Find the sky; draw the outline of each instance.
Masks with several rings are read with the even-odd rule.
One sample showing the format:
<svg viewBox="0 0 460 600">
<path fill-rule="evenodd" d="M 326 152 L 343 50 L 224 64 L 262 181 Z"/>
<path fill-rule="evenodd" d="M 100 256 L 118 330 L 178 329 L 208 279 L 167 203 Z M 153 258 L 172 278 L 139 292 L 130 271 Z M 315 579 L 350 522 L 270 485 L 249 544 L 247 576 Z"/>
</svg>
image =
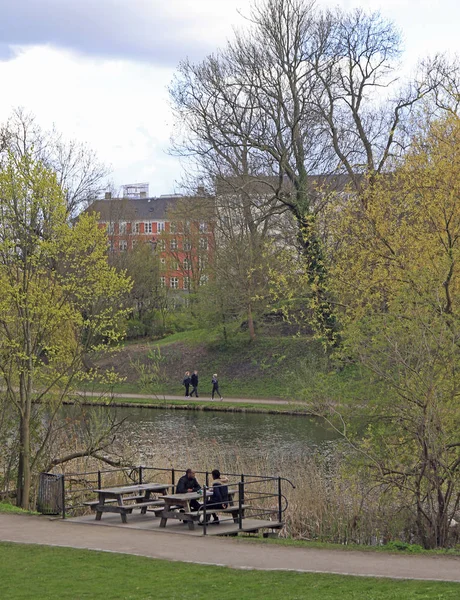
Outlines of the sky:
<svg viewBox="0 0 460 600">
<path fill-rule="evenodd" d="M 178 192 L 183 169 L 178 159 L 168 153 L 174 121 L 170 109 L 167 90 L 179 62 L 186 58 L 197 62 L 224 44 L 233 33 L 233 28 L 244 25 L 244 15 L 249 15 L 249 0 L 53 0 L 0 0 L 0 122 L 5 122 L 14 108 L 21 107 L 33 114 L 43 128 L 55 127 L 65 136 L 88 144 L 111 169 L 115 189 L 126 183 L 149 182 L 151 196 Z M 409 70 L 422 58 L 440 51 L 460 55 L 460 2 L 456 0 L 317 0 L 317 6 L 380 10 L 382 15 L 393 20 L 402 33 L 405 49 L 404 66 Z"/>
</svg>

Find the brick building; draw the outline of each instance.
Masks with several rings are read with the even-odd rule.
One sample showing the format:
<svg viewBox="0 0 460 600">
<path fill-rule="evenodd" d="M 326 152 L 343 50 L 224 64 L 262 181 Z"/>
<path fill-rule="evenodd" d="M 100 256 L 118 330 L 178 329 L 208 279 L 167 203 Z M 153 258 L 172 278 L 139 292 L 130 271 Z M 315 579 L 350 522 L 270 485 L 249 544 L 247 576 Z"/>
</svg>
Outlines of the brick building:
<svg viewBox="0 0 460 600">
<path fill-rule="evenodd" d="M 169 288 L 180 290 L 189 290 L 205 283 L 208 277 L 207 270 L 214 245 L 214 228 L 209 207 L 212 203 L 212 199 L 199 196 L 166 195 L 158 197 L 147 197 L 145 191 L 136 191 L 129 196 L 114 198 L 108 193 L 104 199 L 96 201 L 86 210 L 97 213 L 100 226 L 106 228 L 110 251 L 115 253 L 132 251 L 136 244 L 149 243 L 160 261 L 161 284 Z M 124 192 L 134 189 L 136 186 L 124 186 Z"/>
</svg>

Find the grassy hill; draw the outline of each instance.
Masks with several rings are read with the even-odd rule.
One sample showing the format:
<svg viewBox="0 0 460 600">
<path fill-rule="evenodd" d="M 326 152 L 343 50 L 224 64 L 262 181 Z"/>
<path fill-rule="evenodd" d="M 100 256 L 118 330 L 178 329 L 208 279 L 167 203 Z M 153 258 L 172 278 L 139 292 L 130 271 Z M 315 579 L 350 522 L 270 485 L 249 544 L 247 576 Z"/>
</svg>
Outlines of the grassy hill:
<svg viewBox="0 0 460 600">
<path fill-rule="evenodd" d="M 205 396 L 209 396 L 211 391 L 211 378 L 213 373 L 218 373 L 221 391 L 224 397 L 271 398 L 290 398 L 295 384 L 293 374 L 304 361 L 316 363 L 322 355 L 320 344 L 309 337 L 282 336 L 275 328 L 269 332 L 259 336 L 255 341 L 251 341 L 246 333 L 236 333 L 226 343 L 219 339 L 216 333 L 203 330 L 196 330 L 172 335 L 157 342 L 145 342 L 127 343 L 114 355 L 101 357 L 96 364 L 101 369 L 113 369 L 126 379 L 125 383 L 117 386 L 117 391 L 133 392 L 142 390 L 149 393 L 184 394 L 182 379 L 186 370 L 198 370 L 200 379 L 199 392 Z M 160 376 L 156 385 L 140 386 L 141 379 L 149 379 L 148 374 L 157 361 L 148 357 L 152 350 L 160 353 L 159 365 Z"/>
</svg>

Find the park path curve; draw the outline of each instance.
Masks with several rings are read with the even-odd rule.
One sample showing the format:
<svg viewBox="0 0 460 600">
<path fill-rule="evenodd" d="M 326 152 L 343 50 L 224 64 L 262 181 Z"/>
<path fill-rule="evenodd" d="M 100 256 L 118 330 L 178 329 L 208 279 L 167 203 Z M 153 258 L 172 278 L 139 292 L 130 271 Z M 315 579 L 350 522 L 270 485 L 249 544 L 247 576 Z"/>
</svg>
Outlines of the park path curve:
<svg viewBox="0 0 460 600">
<path fill-rule="evenodd" d="M 381 553 L 315 549 L 251 543 L 240 540 L 215 537 L 189 537 L 179 534 L 172 535 L 161 531 L 147 531 L 128 529 L 121 527 L 101 527 L 69 522 L 42 516 L 0 514 L 0 541 L 38 544 L 96 550 L 136 555 L 160 559 L 224 566 L 240 569 L 285 570 L 363 576 L 460 582 L 460 557 L 386 554 Z"/>
</svg>

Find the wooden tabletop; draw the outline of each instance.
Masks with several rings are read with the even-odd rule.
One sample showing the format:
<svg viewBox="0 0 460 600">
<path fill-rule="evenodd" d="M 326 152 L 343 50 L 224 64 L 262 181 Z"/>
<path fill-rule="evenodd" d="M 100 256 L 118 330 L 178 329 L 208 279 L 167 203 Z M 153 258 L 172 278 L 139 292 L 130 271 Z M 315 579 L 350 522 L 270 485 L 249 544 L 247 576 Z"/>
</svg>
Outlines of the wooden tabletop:
<svg viewBox="0 0 460 600">
<path fill-rule="evenodd" d="M 171 484 L 148 483 L 146 484 L 138 484 L 127 486 L 108 488 L 97 489 L 93 490 L 95 493 L 122 494 L 126 494 L 131 492 L 156 491 L 162 491 L 172 487 Z"/>
<path fill-rule="evenodd" d="M 203 498 L 203 493 L 193 492 L 189 492 L 183 493 L 161 496 L 163 500 L 190 500 Z M 207 490 L 206 493 L 207 497 L 212 495 L 212 490 Z"/>
</svg>

